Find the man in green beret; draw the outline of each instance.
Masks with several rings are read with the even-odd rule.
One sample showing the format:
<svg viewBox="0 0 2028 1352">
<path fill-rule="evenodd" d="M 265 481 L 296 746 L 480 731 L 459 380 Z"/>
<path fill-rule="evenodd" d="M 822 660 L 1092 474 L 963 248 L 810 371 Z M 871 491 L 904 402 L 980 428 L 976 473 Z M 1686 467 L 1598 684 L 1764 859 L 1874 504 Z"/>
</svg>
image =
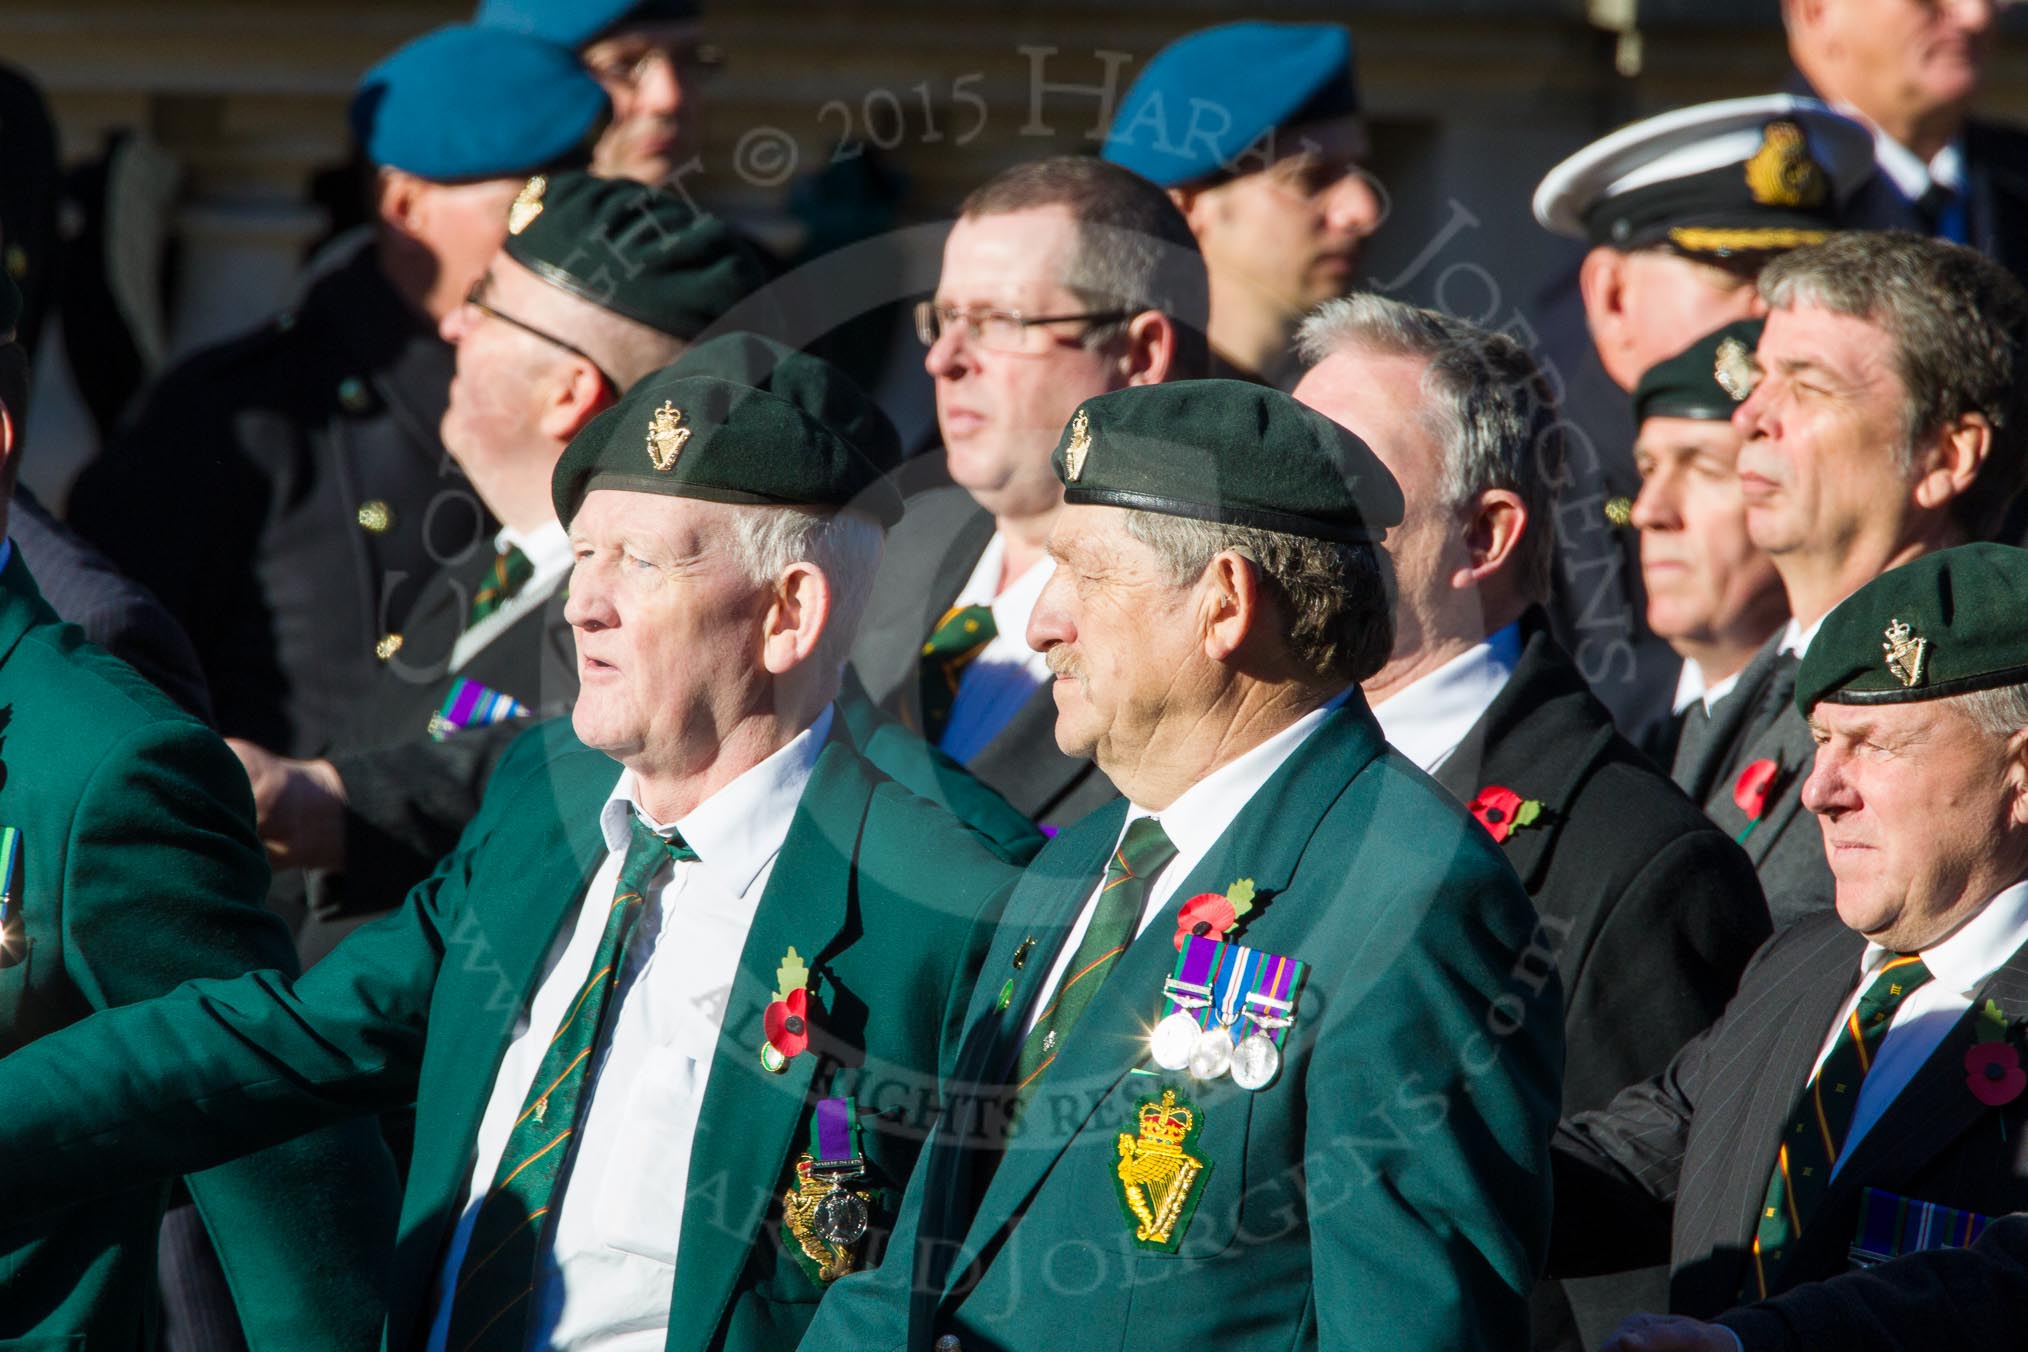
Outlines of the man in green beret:
<svg viewBox="0 0 2028 1352">
<path fill-rule="evenodd" d="M 675 1349 L 789 1348 L 834 1280 L 878 1253 L 949 1069 L 996 898 L 1015 875 L 949 815 L 881 776 L 854 749 L 833 706 L 846 648 L 899 500 L 855 442 L 781 394 L 670 369 L 647 378 L 572 439 L 551 484 L 575 557 L 566 612 L 576 634 L 581 688 L 572 717 L 531 731 L 505 756 L 461 845 L 393 914 L 359 930 L 300 981 L 274 974 L 187 986 L 173 996 L 96 1020 L 0 1066 L 0 1151 L 40 1167 L 0 1172 L 0 1214 L 31 1214 L 263 1145 L 321 1122 L 414 1104 L 417 1128 L 384 1333 L 389 1346 L 495 1350 L 595 1344 L 624 1334 Z"/>
<path fill-rule="evenodd" d="M 0 751 L 0 1055 L 14 1052 L 102 1010 L 152 998 L 190 979 L 295 965 L 284 928 L 260 908 L 267 877 L 243 778 L 217 738 L 124 663 L 86 641 L 48 606 L 9 527 L 11 495 L 19 472 L 27 358 L 14 338 L 21 296 L 0 271 L 0 704 L 7 711 Z M 378 1321 L 379 1292 L 390 1262 L 396 1185 L 386 1151 L 367 1123 L 323 1131 L 185 1180 L 198 1211 L 182 1206 L 165 1244 L 183 1264 L 203 1263 L 205 1234 L 232 1276 L 236 1299 L 214 1308 L 207 1280 L 174 1283 L 175 1314 L 210 1321 L 255 1352 L 357 1348 Z M 35 1217 L 0 1207 L 0 1346 L 152 1348 L 166 1327 L 157 1285 L 157 1238 L 174 1170 Z M 44 1141 L 30 1137 L 5 1154 L 8 1174 L 34 1173 Z M 176 1338 L 208 1336 L 177 1323 Z"/>
<path fill-rule="evenodd" d="M 1733 417 L 1745 438 L 1737 462 L 1749 539 L 1774 560 L 1792 615 L 1754 658 L 1772 668 L 1766 684 L 1741 716 L 1737 734 L 1678 780 L 1725 831 L 1745 840 L 1778 927 L 1831 904 L 1833 877 L 1800 797 L 1815 743 L 1788 695 L 1822 619 L 1837 603 L 1880 574 L 1930 551 L 1995 535 L 2028 474 L 2028 295 L 2003 267 L 1965 247 L 1900 232 L 1853 232 L 1787 254 L 1770 264 L 1758 283 L 1770 309 L 1755 353 L 1758 382 Z"/>
<path fill-rule="evenodd" d="M 1404 511 L 1397 484 L 1358 437 L 1281 393 L 1246 382 L 1198 381 L 1125 389 L 1080 404 L 1055 452 L 1067 502 L 1050 536 L 1057 567 L 1027 631 L 1053 669 L 1059 746 L 1096 759 L 1126 797 L 1055 836 L 1022 877 L 987 955 L 950 1101 L 911 1187 L 886 1265 L 834 1293 L 805 1346 L 976 1349 L 1063 1346 L 1067 1328 L 1102 1330 L 1105 1346 L 1525 1348 L 1527 1296 L 1547 1244 L 1546 1157 L 1563 1047 L 1558 980 L 1524 958 L 1537 927 L 1534 908 L 1488 832 L 1383 739 L 1357 686 L 1386 662 L 1392 630 L 1381 536 Z"/>
<path fill-rule="evenodd" d="M 1762 321 L 1750 318 L 1722 326 L 1644 372 L 1632 395 L 1635 467 L 1641 481 L 1629 520 L 1638 533 L 1647 626 L 1682 658 L 1682 666 L 1668 719 L 1655 726 L 1644 743 L 1685 787 L 1702 777 L 1701 762 L 1724 752 L 1771 670 L 1772 658 L 1756 663 L 1756 654 L 1787 617 L 1787 601 L 1773 563 L 1749 538 L 1736 467 L 1743 436 L 1731 418 L 1758 378 L 1752 355 L 1760 336 Z"/>
<path fill-rule="evenodd" d="M 1755 958 L 1725 1014 L 1658 1075 L 1623 1091 L 1606 1109 L 1569 1118 L 1556 1133 L 1554 1271 L 1600 1270 L 1668 1256 L 1672 1313 L 1766 1331 L 1768 1320 L 1752 1303 L 1791 1292 L 1789 1308 L 1808 1308 L 1807 1284 L 1915 1249 L 1966 1244 L 1991 1216 L 2028 1209 L 2028 1081 L 2021 1062 L 2028 1024 L 2028 642 L 2019 620 L 2028 604 L 2028 550 L 1979 543 L 1930 553 L 1867 582 L 1825 616 L 1800 666 L 1792 698 L 1816 745 L 1802 800 L 1816 818 L 1835 882 L 1835 911 L 1810 915 L 1774 937 Z M 2010 1325 L 1971 1345 L 2000 1346 L 2014 1337 Z"/>
</svg>

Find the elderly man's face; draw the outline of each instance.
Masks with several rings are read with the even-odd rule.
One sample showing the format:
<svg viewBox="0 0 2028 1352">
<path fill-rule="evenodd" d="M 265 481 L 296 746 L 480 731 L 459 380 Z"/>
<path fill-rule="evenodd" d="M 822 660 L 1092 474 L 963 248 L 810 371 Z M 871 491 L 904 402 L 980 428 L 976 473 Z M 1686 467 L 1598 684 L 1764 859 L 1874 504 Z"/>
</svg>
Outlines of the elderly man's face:
<svg viewBox="0 0 2028 1352">
<path fill-rule="evenodd" d="M 1109 772 L 1138 765 L 1166 711 L 1182 713 L 1195 705 L 1190 699 L 1171 700 L 1200 674 L 1204 663 L 1197 620 L 1197 585 L 1171 585 L 1154 550 L 1128 533 L 1123 511 L 1103 506 L 1067 505 L 1054 522 L 1048 549 L 1057 566 L 1032 612 L 1027 634 L 1029 645 L 1044 653 L 1054 676 L 1057 745 L 1068 755 L 1091 758 Z"/>
<path fill-rule="evenodd" d="M 1090 325 L 1073 321 L 1023 329 L 1019 350 L 1003 350 L 969 338 L 962 323 L 949 324 L 928 351 L 924 364 L 934 383 L 938 419 L 952 480 L 997 515 L 1035 515 L 1048 511 L 1060 499 L 1061 488 L 1050 466 L 1050 455 L 1073 411 L 1086 399 L 1119 387 L 1125 380 L 1118 357 L 1083 346 L 1078 339 Z M 1052 206 L 960 219 L 947 240 L 934 303 L 972 316 L 987 311 L 1017 312 L 1026 317 L 1082 314 L 1092 309 L 1063 283 L 1076 254 L 1077 225 L 1068 207 Z"/>
<path fill-rule="evenodd" d="M 1748 530 L 1753 543 L 1775 558 L 1796 551 L 1843 556 L 1862 540 L 1892 541 L 1911 507 L 1909 475 L 1902 467 L 1904 386 L 1892 366 L 1894 340 L 1877 324 L 1813 306 L 1797 306 L 1770 313 L 1756 354 L 1763 377 L 1732 420 L 1746 440 L 1737 460 Z"/>
<path fill-rule="evenodd" d="M 1364 240 L 1378 228 L 1383 214 L 1381 199 L 1360 165 L 1370 152 L 1363 123 L 1354 117 L 1281 130 L 1276 137 L 1277 158 L 1265 167 L 1202 191 L 1187 214 L 1217 289 L 1242 293 L 1293 316 L 1350 291 Z"/>
<path fill-rule="evenodd" d="M 2022 774 L 2020 759 L 2022 733 L 2006 739 L 1981 730 L 1950 699 L 1873 706 L 1818 703 L 1810 719 L 1817 746 L 1814 768 L 1803 787 L 1802 803 L 1818 816 L 1836 889 L 1836 909 L 1846 925 L 1894 952 L 1914 952 L 1946 936 L 2002 888 L 2019 880 Z"/>
<path fill-rule="evenodd" d="M 1635 446 L 1635 461 L 1642 480 L 1631 521 L 1638 531 L 1649 627 L 1660 638 L 1694 644 L 1758 642 L 1779 622 L 1786 609 L 1781 583 L 1771 560 L 1749 540 L 1737 473 L 1741 436 L 1727 421 L 1653 416 L 1642 422 Z"/>
<path fill-rule="evenodd" d="M 593 149 L 593 170 L 601 175 L 654 184 L 664 183 L 700 144 L 700 89 L 712 71 L 709 49 L 700 43 L 700 26 L 694 22 L 630 25 L 588 44 L 580 55 L 585 66 L 605 90 L 613 106 L 612 118 Z"/>
<path fill-rule="evenodd" d="M 572 721 L 579 739 L 645 774 L 683 774 L 710 763 L 719 751 L 699 731 L 728 727 L 751 710 L 760 682 L 762 631 L 772 592 L 748 579 L 729 549 L 737 508 L 683 497 L 600 489 L 589 492 L 569 527 L 575 563 L 564 617 L 574 628 L 581 681 Z"/>
<path fill-rule="evenodd" d="M 1997 7 L 1993 0 L 1826 0 L 1814 8 L 1817 17 L 1797 30 L 1797 39 L 1840 70 L 1841 96 L 1852 98 L 1869 116 L 1898 119 L 1964 103 L 1977 95 Z"/>
</svg>

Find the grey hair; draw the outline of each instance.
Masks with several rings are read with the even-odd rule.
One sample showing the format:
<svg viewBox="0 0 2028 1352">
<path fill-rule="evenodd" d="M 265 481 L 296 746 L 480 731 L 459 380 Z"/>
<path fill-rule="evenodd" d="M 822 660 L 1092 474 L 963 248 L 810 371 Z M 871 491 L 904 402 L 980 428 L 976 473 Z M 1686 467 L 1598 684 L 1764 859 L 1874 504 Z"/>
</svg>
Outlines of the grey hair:
<svg viewBox="0 0 2028 1352">
<path fill-rule="evenodd" d="M 1155 551 L 1170 586 L 1193 584 L 1216 554 L 1232 549 L 1254 564 L 1283 618 L 1284 638 L 1297 662 L 1318 677 L 1358 685 L 1383 667 L 1393 647 L 1393 586 L 1385 555 L 1372 543 L 1344 543 L 1139 510 L 1128 510 L 1125 525 L 1130 535 Z"/>
<path fill-rule="evenodd" d="M 1772 260 L 1758 278 L 1762 298 L 1773 308 L 1815 307 L 1875 324 L 1890 337 L 1892 363 L 1905 392 L 1896 465 L 1906 474 L 1913 468 L 1914 447 L 1926 437 L 1968 413 L 1982 414 L 1992 428 L 1992 448 L 1973 485 L 1951 502 L 1951 514 L 1972 538 L 1987 538 L 1999 527 L 2008 505 L 2028 476 L 2028 391 L 2024 391 L 2022 361 L 2028 337 L 2028 296 L 2006 269 L 1965 247 L 1903 231 L 1837 233 L 1819 244 L 1797 249 Z"/>
<path fill-rule="evenodd" d="M 741 506 L 735 510 L 731 556 L 754 586 L 771 586 L 793 563 L 809 562 L 822 573 L 830 587 L 830 611 L 812 660 L 841 667 L 870 599 L 884 544 L 884 531 L 876 521 L 850 510 L 824 513 L 788 507 Z"/>
<path fill-rule="evenodd" d="M 1518 494 L 1527 510 L 1527 524 L 1516 550 L 1514 569 L 1524 596 L 1546 602 L 1551 591 L 1556 550 L 1555 489 L 1563 482 L 1565 449 L 1557 405 L 1532 356 L 1514 339 L 1446 315 L 1367 292 L 1325 302 L 1304 321 L 1298 333 L 1299 352 L 1311 366 L 1349 348 L 1427 361 L 1423 385 L 1425 425 L 1444 448 L 1443 508 L 1458 509 L 1486 491 L 1498 489 Z"/>
<path fill-rule="evenodd" d="M 2028 726 L 2028 685 L 2016 684 L 1947 697 L 1983 734 L 2005 740 Z"/>
</svg>

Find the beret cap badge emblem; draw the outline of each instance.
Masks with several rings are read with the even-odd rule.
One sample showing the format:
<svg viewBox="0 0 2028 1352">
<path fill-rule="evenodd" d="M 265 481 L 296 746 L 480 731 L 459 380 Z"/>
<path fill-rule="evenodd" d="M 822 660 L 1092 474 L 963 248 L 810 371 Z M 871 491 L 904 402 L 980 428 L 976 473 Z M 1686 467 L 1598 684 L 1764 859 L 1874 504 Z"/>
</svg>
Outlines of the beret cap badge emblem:
<svg viewBox="0 0 2028 1352">
<path fill-rule="evenodd" d="M 1896 617 L 1884 631 L 1885 641 L 1882 645 L 1888 670 L 1905 688 L 1917 686 L 1923 679 L 1928 640 L 1914 635 L 1910 626 Z"/>
<path fill-rule="evenodd" d="M 519 235 L 540 216 L 544 208 L 543 201 L 547 186 L 546 176 L 538 174 L 529 178 L 520 190 L 510 207 L 508 217 L 508 230 L 511 235 Z"/>
<path fill-rule="evenodd" d="M 1728 337 L 1719 344 L 1715 353 L 1713 379 L 1734 402 L 1744 402 L 1751 394 L 1758 382 L 1759 374 L 1755 366 L 1753 355 L 1739 339 Z"/>
<path fill-rule="evenodd" d="M 682 448 L 691 435 L 691 429 L 678 426 L 683 416 L 671 401 L 665 400 L 662 406 L 654 411 L 651 425 L 647 433 L 646 445 L 652 464 L 657 471 L 667 471 L 673 467 Z"/>
<path fill-rule="evenodd" d="M 1079 479 L 1092 445 L 1088 415 L 1085 410 L 1079 408 L 1070 426 L 1070 438 L 1065 448 L 1065 465 L 1067 480 L 1074 482 Z"/>
</svg>

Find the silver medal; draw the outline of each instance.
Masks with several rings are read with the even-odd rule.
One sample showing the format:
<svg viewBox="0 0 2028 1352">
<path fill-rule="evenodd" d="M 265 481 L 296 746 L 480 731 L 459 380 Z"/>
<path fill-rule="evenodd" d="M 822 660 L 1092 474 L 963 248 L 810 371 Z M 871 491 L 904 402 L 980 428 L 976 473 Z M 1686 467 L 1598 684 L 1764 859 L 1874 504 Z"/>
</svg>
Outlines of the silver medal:
<svg viewBox="0 0 2028 1352">
<path fill-rule="evenodd" d="M 1231 1053 L 1231 1077 L 1237 1085 L 1249 1091 L 1258 1091 L 1270 1083 L 1278 1072 L 1281 1058 L 1278 1048 L 1270 1038 L 1258 1031 L 1246 1036 Z"/>
<path fill-rule="evenodd" d="M 1189 1073 L 1195 1078 L 1201 1080 L 1214 1080 L 1225 1075 L 1231 1063 L 1233 1046 L 1229 1030 L 1225 1025 L 1215 1024 L 1210 1028 L 1203 1031 L 1192 1050 L 1187 1062 Z"/>
<path fill-rule="evenodd" d="M 827 1242 L 842 1248 L 854 1244 L 865 1234 L 868 1224 L 868 1211 L 865 1201 L 857 1194 L 841 1188 L 828 1193 L 817 1202 L 813 1224 L 819 1236 Z"/>
<path fill-rule="evenodd" d="M 1170 1014 L 1160 1021 L 1150 1035 L 1150 1052 L 1155 1063 L 1164 1069 L 1174 1071 L 1184 1069 L 1189 1064 L 1200 1034 L 1200 1027 L 1190 1012 L 1179 1010 Z"/>
</svg>

